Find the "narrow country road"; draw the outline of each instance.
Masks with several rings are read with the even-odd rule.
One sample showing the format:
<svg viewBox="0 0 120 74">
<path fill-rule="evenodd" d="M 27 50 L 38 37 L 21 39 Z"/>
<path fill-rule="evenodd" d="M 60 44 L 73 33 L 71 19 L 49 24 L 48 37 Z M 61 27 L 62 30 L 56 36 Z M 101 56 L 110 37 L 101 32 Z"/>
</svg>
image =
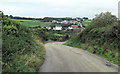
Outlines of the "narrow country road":
<svg viewBox="0 0 120 74">
<path fill-rule="evenodd" d="M 49 43 L 45 44 L 46 52 L 46 59 L 42 66 L 41 67 L 39 71 L 40 72 L 116 72 L 118 71 L 118 67 L 112 64 L 112 66 L 106 66 L 105 63 L 106 60 L 101 59 L 103 58 L 97 57 L 97 56 L 86 51 L 81 49 L 71 47 L 63 45 L 61 45 L 65 42 L 55 42 L 53 43 Z"/>
</svg>

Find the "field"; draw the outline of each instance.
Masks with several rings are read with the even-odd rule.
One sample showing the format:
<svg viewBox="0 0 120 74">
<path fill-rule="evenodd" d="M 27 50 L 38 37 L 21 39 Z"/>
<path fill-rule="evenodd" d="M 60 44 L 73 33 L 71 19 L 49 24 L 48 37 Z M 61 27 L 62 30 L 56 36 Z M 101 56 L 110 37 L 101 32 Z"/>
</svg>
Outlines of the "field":
<svg viewBox="0 0 120 74">
<path fill-rule="evenodd" d="M 50 22 L 44 22 L 37 20 L 26 20 L 16 19 L 12 19 L 12 20 L 17 22 L 18 23 L 19 23 L 24 26 L 27 27 L 35 27 L 39 26 L 44 27 L 49 26 L 62 25 L 64 24 L 54 24 Z M 83 23 L 83 25 L 87 27 L 89 24 L 90 26 L 91 21 L 88 20 L 86 21 L 81 22 Z"/>
<path fill-rule="evenodd" d="M 24 26 L 27 27 L 35 27 L 39 26 L 44 27 L 49 26 L 62 25 L 60 24 L 54 24 L 50 22 L 44 22 L 37 20 L 26 20 L 16 19 L 12 19 L 12 20 L 17 22 L 18 23 L 19 23 Z"/>
<path fill-rule="evenodd" d="M 42 27 L 49 26 L 53 23 L 47 22 L 42 22 L 38 20 L 24 20 L 16 19 L 12 19 L 12 20 L 17 22 L 26 27 L 32 27 L 41 26 Z"/>
<path fill-rule="evenodd" d="M 90 26 L 91 21 L 87 20 L 82 22 L 85 27 L 86 25 L 86 28 L 89 24 Z"/>
</svg>

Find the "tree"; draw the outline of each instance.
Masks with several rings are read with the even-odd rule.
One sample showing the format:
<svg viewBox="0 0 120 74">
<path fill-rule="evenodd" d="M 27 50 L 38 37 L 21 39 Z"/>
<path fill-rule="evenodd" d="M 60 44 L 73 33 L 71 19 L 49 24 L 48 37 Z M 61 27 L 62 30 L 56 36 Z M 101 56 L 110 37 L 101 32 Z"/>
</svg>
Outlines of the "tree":
<svg viewBox="0 0 120 74">
<path fill-rule="evenodd" d="M 110 12 L 104 12 L 106 13 L 102 13 L 98 15 L 98 13 L 92 22 L 92 24 L 95 24 L 101 26 L 111 25 L 112 23 L 117 22 L 117 18 L 114 14 L 113 16 Z"/>
<path fill-rule="evenodd" d="M 88 17 L 83 17 L 84 20 L 88 20 Z"/>
<path fill-rule="evenodd" d="M 13 16 L 11 15 L 8 17 L 13 18 Z"/>
</svg>

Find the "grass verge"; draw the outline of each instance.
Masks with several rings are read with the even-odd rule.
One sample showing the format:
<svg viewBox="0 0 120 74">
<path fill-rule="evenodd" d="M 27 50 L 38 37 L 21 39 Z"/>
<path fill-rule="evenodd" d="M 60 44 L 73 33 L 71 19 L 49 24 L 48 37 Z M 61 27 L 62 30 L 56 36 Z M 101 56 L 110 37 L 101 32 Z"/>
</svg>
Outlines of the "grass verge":
<svg viewBox="0 0 120 74">
<path fill-rule="evenodd" d="M 112 54 L 114 54 L 110 51 L 106 51 L 105 53 L 100 53 L 105 49 L 103 49 L 98 46 L 94 46 L 87 44 L 82 43 L 79 45 L 78 45 L 75 43 L 69 41 L 65 43 L 62 45 L 66 45 L 71 47 L 80 48 L 94 54 L 100 57 L 113 63 L 120 66 L 118 57 L 112 58 L 113 57 Z M 118 56 L 118 53 L 115 54 Z"/>
</svg>

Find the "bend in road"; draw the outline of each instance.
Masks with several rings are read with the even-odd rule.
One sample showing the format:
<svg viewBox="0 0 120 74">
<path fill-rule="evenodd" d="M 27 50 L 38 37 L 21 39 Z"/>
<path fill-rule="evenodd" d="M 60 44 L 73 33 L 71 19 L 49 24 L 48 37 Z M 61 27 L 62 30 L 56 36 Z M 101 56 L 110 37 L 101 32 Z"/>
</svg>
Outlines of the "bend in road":
<svg viewBox="0 0 120 74">
<path fill-rule="evenodd" d="M 44 63 L 41 67 L 39 71 L 40 72 L 118 72 L 118 67 L 113 64 L 111 65 L 113 66 L 106 66 L 105 63 L 107 61 L 99 57 L 84 50 L 80 49 L 67 46 L 61 44 L 65 43 L 63 42 L 55 42 L 53 43 L 49 43 L 45 44 L 46 52 L 46 59 Z"/>
</svg>

